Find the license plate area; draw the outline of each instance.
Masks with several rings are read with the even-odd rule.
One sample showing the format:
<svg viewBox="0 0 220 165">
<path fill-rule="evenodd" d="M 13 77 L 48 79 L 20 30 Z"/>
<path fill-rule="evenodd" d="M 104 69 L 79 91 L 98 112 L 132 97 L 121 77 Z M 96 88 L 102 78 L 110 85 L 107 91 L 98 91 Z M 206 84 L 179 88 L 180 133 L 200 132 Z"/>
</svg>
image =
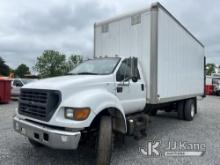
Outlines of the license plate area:
<svg viewBox="0 0 220 165">
<path fill-rule="evenodd" d="M 50 138 L 49 134 L 45 132 L 41 131 L 40 131 L 37 129 L 30 129 L 27 127 L 23 127 L 23 125 L 18 123 L 17 121 L 15 124 L 15 127 L 16 131 L 17 131 L 24 135 L 28 136 L 28 137 L 40 142 L 44 142 L 48 143 Z"/>
</svg>

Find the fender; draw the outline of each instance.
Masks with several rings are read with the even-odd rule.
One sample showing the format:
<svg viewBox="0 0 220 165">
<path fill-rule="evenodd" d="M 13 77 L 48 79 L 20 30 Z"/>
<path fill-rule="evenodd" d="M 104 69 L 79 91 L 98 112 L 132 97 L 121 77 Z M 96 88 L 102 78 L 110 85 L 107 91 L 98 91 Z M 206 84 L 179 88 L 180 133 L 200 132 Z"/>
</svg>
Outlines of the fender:
<svg viewBox="0 0 220 165">
<path fill-rule="evenodd" d="M 108 109 L 111 115 L 113 115 L 115 118 L 113 125 L 113 129 L 115 126 L 115 129 L 121 132 L 126 133 L 127 129 L 125 114 L 123 109 L 118 99 L 115 95 L 104 88 L 95 88 L 91 89 L 87 89 L 76 93 L 71 96 L 65 101 L 62 104 L 59 109 L 51 120 L 51 123 L 63 124 L 68 125 L 68 127 L 81 128 L 89 127 L 96 116 L 104 110 Z M 89 107 L 91 110 L 89 117 L 87 119 L 83 121 L 79 121 L 69 120 L 65 119 L 63 114 L 65 110 L 61 107 Z"/>
</svg>

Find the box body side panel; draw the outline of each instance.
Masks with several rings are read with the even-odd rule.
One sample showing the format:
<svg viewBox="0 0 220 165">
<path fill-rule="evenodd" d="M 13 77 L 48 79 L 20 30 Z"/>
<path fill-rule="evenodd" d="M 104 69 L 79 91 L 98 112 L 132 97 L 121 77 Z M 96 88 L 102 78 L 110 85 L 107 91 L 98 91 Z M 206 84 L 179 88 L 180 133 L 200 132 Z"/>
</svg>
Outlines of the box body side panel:
<svg viewBox="0 0 220 165">
<path fill-rule="evenodd" d="M 173 19 L 163 10 L 159 8 L 158 15 L 158 71 L 157 84 L 158 82 L 157 92 L 159 101 L 172 98 L 174 99 L 183 96 L 191 96 L 196 95 L 203 94 L 204 90 L 204 48 L 190 35 Z"/>
</svg>

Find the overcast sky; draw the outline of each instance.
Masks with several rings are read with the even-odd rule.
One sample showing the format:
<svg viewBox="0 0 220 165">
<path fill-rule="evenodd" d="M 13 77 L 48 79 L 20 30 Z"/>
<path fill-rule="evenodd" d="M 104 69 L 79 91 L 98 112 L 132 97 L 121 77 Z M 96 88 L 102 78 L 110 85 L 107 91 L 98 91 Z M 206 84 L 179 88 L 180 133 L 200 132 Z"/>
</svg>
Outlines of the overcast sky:
<svg viewBox="0 0 220 165">
<path fill-rule="evenodd" d="M 41 55 L 44 49 L 53 49 L 67 54 L 68 55 L 72 53 L 79 53 L 92 58 L 93 48 L 93 23 L 128 11 L 135 10 L 140 8 L 147 7 L 150 3 L 155 1 L 149 0 L 77 0 L 0 0 L 0 56 L 4 58 L 7 64 L 14 68 L 18 66 L 19 64 L 24 63 L 31 67 L 35 64 L 37 56 Z M 161 3 L 190 31 L 206 46 L 206 55 L 208 58 L 208 62 L 214 62 L 220 64 L 220 0 L 183 0 L 160 0 Z"/>
</svg>

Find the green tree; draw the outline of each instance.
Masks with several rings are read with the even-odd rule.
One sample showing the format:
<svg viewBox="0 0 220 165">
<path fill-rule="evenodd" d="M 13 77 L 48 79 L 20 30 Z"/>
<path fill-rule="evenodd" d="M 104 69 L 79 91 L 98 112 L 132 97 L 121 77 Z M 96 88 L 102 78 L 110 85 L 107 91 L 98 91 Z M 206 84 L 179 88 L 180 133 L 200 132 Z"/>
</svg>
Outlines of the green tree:
<svg viewBox="0 0 220 165">
<path fill-rule="evenodd" d="M 74 68 L 80 63 L 82 63 L 83 59 L 84 58 L 80 55 L 71 55 L 68 60 L 67 63 L 67 67 L 66 72 L 68 72 L 72 70 Z"/>
<path fill-rule="evenodd" d="M 40 76 L 44 78 L 47 77 L 51 77 L 58 76 L 62 75 L 66 73 L 66 56 L 57 51 L 51 50 L 45 50 L 41 56 L 37 58 L 37 61 L 34 67 L 34 70 L 38 72 L 39 72 Z"/>
<path fill-rule="evenodd" d="M 30 72 L 29 67 L 24 64 L 20 64 L 16 69 L 15 72 L 15 76 L 18 77 L 22 78 L 25 76 L 23 75 L 30 74 Z"/>
<path fill-rule="evenodd" d="M 209 64 L 206 64 L 206 74 L 208 75 L 212 75 L 210 74 L 215 73 L 215 64 L 211 63 L 207 63 Z"/>
<path fill-rule="evenodd" d="M 5 64 L 5 62 L 1 56 L 0 58 L 0 75 L 7 76 L 9 75 L 10 71 L 10 70 L 9 66 Z"/>
</svg>

